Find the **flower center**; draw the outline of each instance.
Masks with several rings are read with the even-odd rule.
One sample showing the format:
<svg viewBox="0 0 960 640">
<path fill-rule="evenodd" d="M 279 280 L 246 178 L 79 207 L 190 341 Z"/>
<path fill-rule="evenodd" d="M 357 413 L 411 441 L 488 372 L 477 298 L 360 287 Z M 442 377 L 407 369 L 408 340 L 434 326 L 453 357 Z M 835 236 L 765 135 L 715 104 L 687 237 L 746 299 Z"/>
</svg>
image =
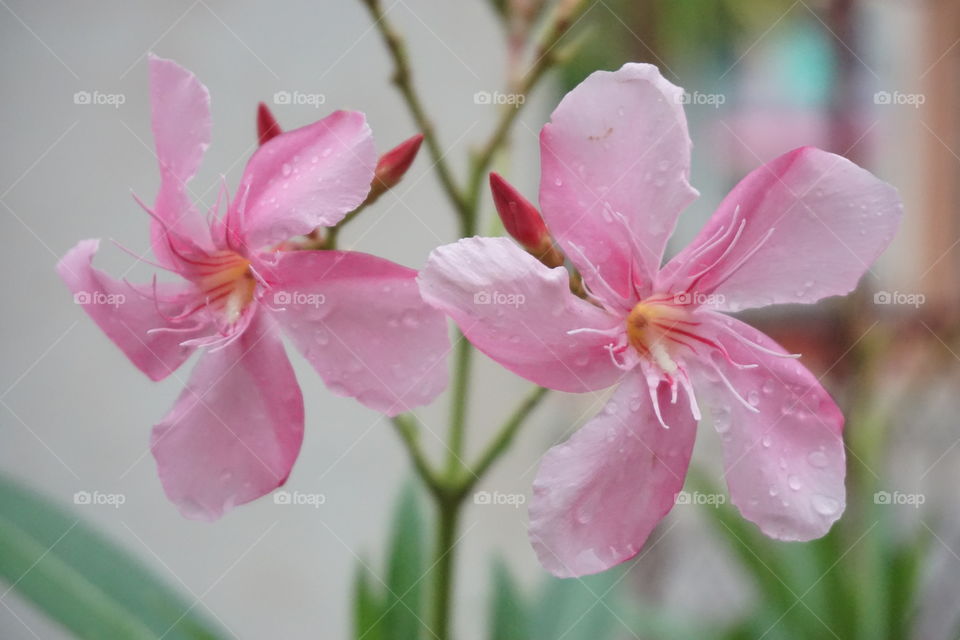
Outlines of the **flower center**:
<svg viewBox="0 0 960 640">
<path fill-rule="evenodd" d="M 673 302 L 673 296 L 661 295 L 654 295 L 636 304 L 627 316 L 626 323 L 626 330 L 629 343 L 641 356 L 651 359 L 666 373 L 672 374 L 679 368 L 674 359 L 674 353 L 679 346 L 691 346 L 691 340 L 701 340 L 689 330 L 699 324 L 691 319 L 691 314 L 687 307 Z"/>
<path fill-rule="evenodd" d="M 250 261 L 236 253 L 229 251 L 219 251 L 209 255 L 202 261 L 194 264 L 195 269 L 190 278 L 196 283 L 200 290 L 208 310 L 223 314 L 226 324 L 232 324 L 238 320 L 249 303 L 253 300 L 256 288 L 256 281 L 250 269 Z"/>
</svg>

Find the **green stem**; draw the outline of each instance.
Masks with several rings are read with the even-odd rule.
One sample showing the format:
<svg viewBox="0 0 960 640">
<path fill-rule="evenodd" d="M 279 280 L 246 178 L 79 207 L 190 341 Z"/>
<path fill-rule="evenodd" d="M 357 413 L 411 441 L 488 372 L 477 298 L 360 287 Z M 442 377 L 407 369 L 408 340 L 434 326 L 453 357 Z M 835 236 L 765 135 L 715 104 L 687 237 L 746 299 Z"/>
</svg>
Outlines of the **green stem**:
<svg viewBox="0 0 960 640">
<path fill-rule="evenodd" d="M 388 49 L 394 64 L 394 72 L 393 81 L 400 92 L 416 124 L 424 138 L 424 142 L 434 163 L 434 167 L 445 193 L 464 224 L 472 216 L 445 158 L 445 153 L 440 144 L 431 120 L 427 115 L 421 100 L 413 86 L 412 74 L 403 40 L 389 22 L 379 0 L 362 0 L 370 12 L 375 25 Z"/>
<path fill-rule="evenodd" d="M 454 481 L 463 464 L 464 442 L 470 374 L 473 349 L 471 344 L 462 334 L 458 334 L 450 411 L 450 423 L 446 472 L 449 479 Z"/>
<path fill-rule="evenodd" d="M 500 117 L 490 138 L 473 156 L 466 192 L 466 201 L 471 212 L 475 214 L 478 207 L 483 180 L 497 152 L 506 142 L 515 121 L 526 102 L 526 98 L 546 72 L 566 55 L 557 50 L 558 43 L 580 19 L 590 6 L 585 0 L 576 0 L 575 6 L 569 7 L 562 3 L 558 13 L 551 22 L 551 26 L 535 51 L 536 58 L 525 74 L 521 76 L 520 81 L 514 92 L 524 97 L 524 101 L 514 106 L 508 104 L 502 108 Z"/>
<path fill-rule="evenodd" d="M 546 395 L 549 389 L 536 387 L 529 393 L 502 427 L 483 453 L 479 457 L 476 463 L 469 468 L 469 476 L 462 485 L 464 494 L 468 493 L 493 464 L 508 448 L 520 427 L 524 424 L 528 416 Z"/>
<path fill-rule="evenodd" d="M 418 474 L 431 492 L 435 493 L 441 489 L 442 484 L 426 458 L 419 443 L 419 432 L 415 418 L 407 414 L 392 417 L 391 421 L 404 444 Z"/>
<path fill-rule="evenodd" d="M 431 631 L 437 640 L 448 640 L 451 636 L 450 631 L 452 615 L 452 601 L 455 565 L 455 539 L 460 512 L 463 502 L 462 498 L 448 498 L 436 500 L 438 514 L 434 555 L 435 561 L 432 570 L 434 574 L 433 587 L 433 607 L 431 611 Z"/>
</svg>

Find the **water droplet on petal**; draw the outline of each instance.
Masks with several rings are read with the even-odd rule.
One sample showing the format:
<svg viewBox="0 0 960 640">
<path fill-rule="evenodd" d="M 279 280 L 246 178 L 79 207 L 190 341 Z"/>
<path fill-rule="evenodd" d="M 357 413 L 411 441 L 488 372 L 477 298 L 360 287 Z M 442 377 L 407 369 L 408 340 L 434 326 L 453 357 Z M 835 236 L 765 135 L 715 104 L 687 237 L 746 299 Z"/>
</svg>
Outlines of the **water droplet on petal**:
<svg viewBox="0 0 960 640">
<path fill-rule="evenodd" d="M 814 494 L 811 499 L 812 505 L 815 511 L 820 514 L 826 516 L 834 515 L 839 510 L 839 502 L 832 498 L 818 494 Z"/>
<path fill-rule="evenodd" d="M 792 491 L 798 491 L 802 487 L 802 483 L 799 477 L 795 475 L 790 475 L 788 478 L 788 485 Z"/>
<path fill-rule="evenodd" d="M 809 454 L 807 459 L 810 465 L 817 468 L 825 468 L 828 464 L 828 459 L 825 453 L 821 451 L 816 451 Z"/>
</svg>

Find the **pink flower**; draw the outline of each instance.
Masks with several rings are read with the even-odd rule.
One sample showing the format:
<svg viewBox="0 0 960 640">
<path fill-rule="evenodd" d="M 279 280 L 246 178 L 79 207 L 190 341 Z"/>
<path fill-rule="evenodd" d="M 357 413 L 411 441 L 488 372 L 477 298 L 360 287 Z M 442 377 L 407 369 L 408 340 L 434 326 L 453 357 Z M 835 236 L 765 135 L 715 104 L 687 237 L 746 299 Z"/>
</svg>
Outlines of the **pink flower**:
<svg viewBox="0 0 960 640">
<path fill-rule="evenodd" d="M 362 113 L 340 111 L 304 128 L 274 135 L 249 159 L 237 195 L 219 218 L 220 201 L 206 217 L 192 203 L 187 190 L 210 140 L 209 94 L 193 74 L 167 60 L 151 57 L 150 68 L 153 128 L 162 181 L 151 215 L 151 239 L 158 266 L 182 277 L 185 282 L 136 285 L 114 279 L 90 266 L 99 241 L 83 240 L 59 262 L 58 271 L 87 313 L 140 370 L 156 381 L 171 375 L 197 348 L 205 351 L 173 408 L 153 430 L 151 446 L 166 493 L 188 518 L 216 519 L 233 506 L 259 498 L 285 482 L 302 442 L 304 416 L 301 392 L 281 342 L 281 331 L 292 341 L 335 394 L 352 397 L 390 416 L 430 401 L 445 387 L 448 340 L 443 315 L 422 303 L 415 280 L 416 272 L 383 259 L 357 252 L 333 251 L 278 252 L 269 247 L 319 226 L 332 226 L 363 201 L 369 190 L 377 157 L 369 128 Z"/>
<path fill-rule="evenodd" d="M 733 189 L 695 240 L 661 268 L 663 250 L 679 213 L 698 195 L 688 182 L 691 145 L 681 104 L 682 90 L 666 81 L 652 65 L 628 64 L 616 72 L 595 72 L 564 98 L 541 133 L 541 209 L 552 236 L 582 274 L 589 293 L 587 301 L 571 294 L 564 268 L 549 269 L 505 238 L 470 238 L 436 249 L 419 279 L 425 300 L 449 314 L 478 348 L 517 374 L 543 386 L 563 391 L 590 392 L 620 384 L 601 412 L 564 443 L 551 449 L 541 462 L 530 510 L 530 538 L 543 565 L 559 577 L 600 572 L 635 555 L 682 489 L 693 446 L 701 398 L 712 407 L 712 422 L 722 438 L 728 487 L 734 505 L 769 536 L 783 540 L 808 540 L 823 535 L 845 509 L 843 415 L 815 377 L 766 335 L 723 313 L 778 303 L 812 303 L 827 296 L 847 294 L 892 239 L 903 209 L 894 189 L 844 158 L 811 147 L 794 150 L 755 170 Z"/>
</svg>

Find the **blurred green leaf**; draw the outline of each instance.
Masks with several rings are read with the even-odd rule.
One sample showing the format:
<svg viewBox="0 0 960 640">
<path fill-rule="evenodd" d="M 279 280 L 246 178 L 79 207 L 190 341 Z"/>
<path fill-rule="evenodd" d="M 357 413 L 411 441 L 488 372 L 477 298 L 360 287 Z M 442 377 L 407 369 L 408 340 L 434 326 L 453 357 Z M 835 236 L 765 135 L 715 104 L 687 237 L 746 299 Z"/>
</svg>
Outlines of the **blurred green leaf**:
<svg viewBox="0 0 960 640">
<path fill-rule="evenodd" d="M 550 578 L 544 588 L 533 615 L 534 624 L 531 637 L 538 640 L 551 640 L 562 637 L 566 640 L 604 640 L 615 637 L 623 630 L 611 609 L 615 588 L 624 572 L 624 568 L 616 568 L 600 574 L 580 578 L 562 579 Z"/>
<path fill-rule="evenodd" d="M 0 477 L 0 577 L 12 584 L 14 589 L 80 638 L 154 639 L 161 635 L 168 640 L 209 639 L 226 637 L 201 617 L 194 604 L 167 586 L 135 558 L 62 508 L 5 478 Z"/>
<path fill-rule="evenodd" d="M 425 547 L 426 535 L 421 503 L 418 498 L 415 484 L 409 481 L 402 491 L 394 513 L 391 537 L 388 553 L 386 608 L 383 622 L 384 638 L 388 640 L 411 640 L 422 637 L 424 632 L 423 587 L 427 570 Z"/>
<path fill-rule="evenodd" d="M 382 640 L 384 626 L 382 622 L 386 608 L 383 596 L 367 566 L 362 562 L 358 562 L 354 584 L 354 636 L 359 640 Z"/>
<path fill-rule="evenodd" d="M 490 636 L 491 640 L 513 640 L 530 638 L 530 626 L 527 608 L 522 594 L 510 574 L 509 570 L 503 562 L 498 560 L 493 566 L 493 591 L 491 595 Z"/>
</svg>

